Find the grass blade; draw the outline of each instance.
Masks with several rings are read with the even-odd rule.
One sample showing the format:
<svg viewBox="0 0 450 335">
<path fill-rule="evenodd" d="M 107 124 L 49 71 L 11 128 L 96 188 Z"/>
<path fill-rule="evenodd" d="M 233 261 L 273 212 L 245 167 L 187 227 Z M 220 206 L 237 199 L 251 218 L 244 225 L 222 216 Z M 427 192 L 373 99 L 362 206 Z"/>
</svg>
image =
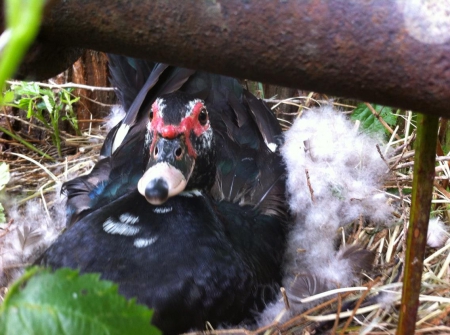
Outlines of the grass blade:
<svg viewBox="0 0 450 335">
<path fill-rule="evenodd" d="M 18 136 L 12 133 L 6 129 L 0 126 L 0 131 L 5 133 L 6 134 L 19 142 L 24 145 L 31 150 L 35 151 L 36 152 L 46 158 L 50 160 L 55 161 L 55 159 L 37 148 L 28 142 L 24 140 Z"/>
</svg>

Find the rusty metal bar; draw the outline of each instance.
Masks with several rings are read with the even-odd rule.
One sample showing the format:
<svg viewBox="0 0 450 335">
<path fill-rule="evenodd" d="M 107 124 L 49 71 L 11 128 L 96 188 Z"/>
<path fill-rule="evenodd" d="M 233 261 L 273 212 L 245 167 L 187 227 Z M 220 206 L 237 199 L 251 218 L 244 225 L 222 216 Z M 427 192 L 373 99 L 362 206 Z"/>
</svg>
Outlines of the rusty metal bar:
<svg viewBox="0 0 450 335">
<path fill-rule="evenodd" d="M 41 40 L 70 47 L 79 47 L 124 54 L 264 82 L 354 98 L 434 114 L 450 116 L 450 18 L 444 2 L 426 2 L 403 0 L 369 0 L 365 1 L 347 0 L 257 0 L 108 0 L 50 0 L 42 27 Z"/>
</svg>

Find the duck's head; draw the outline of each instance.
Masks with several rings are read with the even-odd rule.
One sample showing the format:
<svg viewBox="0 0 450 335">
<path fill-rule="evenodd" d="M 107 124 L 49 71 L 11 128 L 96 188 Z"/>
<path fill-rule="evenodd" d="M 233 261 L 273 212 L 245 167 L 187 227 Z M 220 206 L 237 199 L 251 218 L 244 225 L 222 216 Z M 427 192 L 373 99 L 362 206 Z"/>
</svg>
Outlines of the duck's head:
<svg viewBox="0 0 450 335">
<path fill-rule="evenodd" d="M 188 190 L 211 188 L 215 175 L 213 137 L 213 131 L 211 127 L 208 113 L 204 101 L 181 92 L 176 92 L 159 97 L 153 104 L 148 119 L 144 150 L 146 159 L 146 165 L 144 174 L 138 183 L 138 190 L 151 204 L 158 205 L 163 203 L 169 198 Z"/>
</svg>

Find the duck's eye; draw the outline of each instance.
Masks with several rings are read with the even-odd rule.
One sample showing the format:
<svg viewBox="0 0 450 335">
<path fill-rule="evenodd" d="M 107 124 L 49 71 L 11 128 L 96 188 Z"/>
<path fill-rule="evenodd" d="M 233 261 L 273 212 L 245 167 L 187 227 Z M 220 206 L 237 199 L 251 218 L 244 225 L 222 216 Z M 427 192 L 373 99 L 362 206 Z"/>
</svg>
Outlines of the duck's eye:
<svg viewBox="0 0 450 335">
<path fill-rule="evenodd" d="M 199 121 L 201 125 L 206 125 L 206 124 L 208 120 L 208 114 L 205 108 L 203 108 L 200 112 L 198 118 Z"/>
<path fill-rule="evenodd" d="M 180 160 L 178 159 L 180 159 L 183 152 L 182 148 L 178 147 L 175 151 L 175 153 L 174 151 L 176 159 Z"/>
<path fill-rule="evenodd" d="M 149 118 L 150 121 L 154 120 L 153 119 L 154 114 L 153 111 L 150 111 Z"/>
</svg>

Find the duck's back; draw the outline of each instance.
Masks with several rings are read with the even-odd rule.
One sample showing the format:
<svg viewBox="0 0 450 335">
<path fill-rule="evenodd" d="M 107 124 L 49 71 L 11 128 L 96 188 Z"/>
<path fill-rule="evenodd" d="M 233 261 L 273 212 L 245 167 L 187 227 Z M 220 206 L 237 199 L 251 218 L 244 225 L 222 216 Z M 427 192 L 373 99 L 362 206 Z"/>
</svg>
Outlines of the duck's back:
<svg viewBox="0 0 450 335">
<path fill-rule="evenodd" d="M 119 292 L 129 298 L 137 297 L 137 301 L 155 309 L 153 323 L 167 334 L 181 333 L 193 328 L 204 329 L 206 322 L 216 325 L 224 322 L 235 324 L 253 317 L 255 312 L 275 297 L 280 279 L 279 263 L 284 243 L 282 227 L 272 222 L 264 222 L 258 219 L 258 214 L 250 209 L 246 211 L 236 210 L 239 205 L 226 203 L 217 204 L 206 195 L 194 195 L 174 197 L 161 206 L 151 206 L 138 192 L 134 191 L 89 214 L 70 228 L 70 233 L 63 234 L 47 253 L 45 264 L 55 268 L 65 266 L 102 274 L 102 278 L 119 283 Z M 227 221 L 216 213 L 233 214 L 234 220 Z M 267 252 L 269 242 L 273 253 Z M 218 212 L 214 206 L 223 207 Z"/>
</svg>

